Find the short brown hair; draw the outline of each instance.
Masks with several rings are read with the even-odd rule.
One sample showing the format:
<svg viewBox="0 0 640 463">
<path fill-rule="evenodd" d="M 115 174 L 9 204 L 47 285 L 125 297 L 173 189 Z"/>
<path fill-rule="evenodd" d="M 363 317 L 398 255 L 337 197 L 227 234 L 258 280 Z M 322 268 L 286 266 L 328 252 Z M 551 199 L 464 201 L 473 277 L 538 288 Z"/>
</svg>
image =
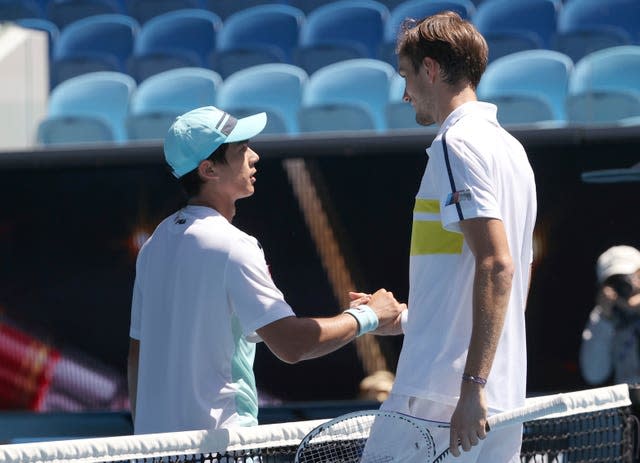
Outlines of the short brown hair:
<svg viewBox="0 0 640 463">
<path fill-rule="evenodd" d="M 443 80 L 450 85 L 455 85 L 465 80 L 469 82 L 475 90 L 487 65 L 488 57 L 488 47 L 484 38 L 471 23 L 463 19 L 455 12 L 447 11 L 418 20 L 407 20 L 402 25 L 396 48 L 397 54 L 409 57 L 417 73 L 424 58 L 428 57 L 434 59 L 441 67 Z"/>
</svg>

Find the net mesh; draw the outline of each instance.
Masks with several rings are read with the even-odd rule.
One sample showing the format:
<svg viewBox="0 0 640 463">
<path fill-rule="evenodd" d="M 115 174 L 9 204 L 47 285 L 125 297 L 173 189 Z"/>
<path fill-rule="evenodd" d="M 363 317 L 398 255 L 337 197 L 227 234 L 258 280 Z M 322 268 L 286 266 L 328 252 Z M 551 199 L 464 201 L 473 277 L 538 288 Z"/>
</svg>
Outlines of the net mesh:
<svg viewBox="0 0 640 463">
<path fill-rule="evenodd" d="M 634 462 L 634 451 L 637 439 L 637 419 L 631 412 L 630 408 L 625 407 L 571 415 L 559 418 L 538 420 L 525 423 L 521 453 L 521 462 L 526 463 L 553 463 L 576 462 L 586 463 L 611 462 Z"/>
<path fill-rule="evenodd" d="M 325 420 L 313 420 L 216 431 L 200 431 L 88 439 L 82 439 L 22 444 L 0 445 L 0 461 L 28 463 L 44 462 L 91 463 L 121 461 L 133 462 L 212 463 L 285 463 L 294 462 L 297 446 L 305 435 Z M 529 422 L 524 423 L 521 463 L 582 463 L 633 462 L 636 442 L 637 420 L 628 406 Z M 357 457 L 343 463 L 359 462 Z"/>
</svg>

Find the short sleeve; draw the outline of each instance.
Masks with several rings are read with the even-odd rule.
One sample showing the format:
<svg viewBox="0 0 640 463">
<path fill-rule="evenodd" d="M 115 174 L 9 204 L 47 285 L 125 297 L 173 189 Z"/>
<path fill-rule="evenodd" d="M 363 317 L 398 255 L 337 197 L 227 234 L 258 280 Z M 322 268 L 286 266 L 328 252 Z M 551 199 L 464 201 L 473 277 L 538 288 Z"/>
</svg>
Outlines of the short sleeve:
<svg viewBox="0 0 640 463">
<path fill-rule="evenodd" d="M 231 250 L 225 272 L 226 285 L 230 304 L 241 323 L 243 334 L 246 336 L 251 334 L 256 330 L 278 319 L 295 315 L 290 306 L 285 302 L 284 297 L 280 290 L 275 286 L 268 269 L 263 252 L 255 239 L 248 236 L 238 239 Z"/>
<path fill-rule="evenodd" d="M 444 177 L 439 180 L 439 196 L 443 227 L 452 231 L 460 232 L 459 222 L 466 219 L 481 217 L 502 219 L 496 198 L 495 183 L 491 178 L 492 169 L 489 161 L 475 148 L 465 141 L 445 133 L 441 141 L 444 154 L 444 165 L 440 172 Z"/>
</svg>

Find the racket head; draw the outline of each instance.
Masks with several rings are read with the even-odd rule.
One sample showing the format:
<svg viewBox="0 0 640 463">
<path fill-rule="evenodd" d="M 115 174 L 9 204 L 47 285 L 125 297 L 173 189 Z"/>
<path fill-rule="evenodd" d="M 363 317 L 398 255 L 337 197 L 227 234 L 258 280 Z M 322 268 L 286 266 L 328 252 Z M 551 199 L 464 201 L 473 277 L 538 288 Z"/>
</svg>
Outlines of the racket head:
<svg viewBox="0 0 640 463">
<path fill-rule="evenodd" d="M 434 461 L 439 453 L 436 448 L 437 439 L 448 438 L 448 423 L 444 423 L 418 419 L 401 413 L 381 410 L 367 410 L 354 412 L 340 416 L 318 426 L 305 436 L 298 447 L 294 462 L 299 463 L 386 463 L 391 462 L 418 463 L 428 463 Z"/>
</svg>

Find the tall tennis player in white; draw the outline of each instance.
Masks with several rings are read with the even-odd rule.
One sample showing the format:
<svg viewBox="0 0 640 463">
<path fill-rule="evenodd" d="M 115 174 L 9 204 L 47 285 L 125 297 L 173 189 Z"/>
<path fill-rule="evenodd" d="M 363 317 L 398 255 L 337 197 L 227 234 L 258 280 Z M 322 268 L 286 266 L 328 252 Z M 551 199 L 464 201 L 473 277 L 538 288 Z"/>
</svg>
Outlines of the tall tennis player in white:
<svg viewBox="0 0 640 463">
<path fill-rule="evenodd" d="M 450 453 L 461 462 L 514 463 L 518 461 L 521 442 L 521 426 L 511 426 L 486 434 L 487 416 L 524 405 L 526 389 L 525 309 L 533 254 L 532 239 L 537 207 L 534 176 L 523 146 L 498 124 L 495 105 L 477 101 L 476 88 L 487 65 L 488 49 L 485 40 L 472 24 L 452 12 L 443 12 L 418 21 L 409 21 L 402 26 L 397 45 L 399 72 L 405 79 L 404 100 L 413 106 L 419 125 L 438 124 L 439 130 L 429 150 L 427 167 L 415 199 L 410 254 L 410 287 L 405 335 L 392 392 L 382 406 L 383 410 L 449 423 Z"/>
</svg>

